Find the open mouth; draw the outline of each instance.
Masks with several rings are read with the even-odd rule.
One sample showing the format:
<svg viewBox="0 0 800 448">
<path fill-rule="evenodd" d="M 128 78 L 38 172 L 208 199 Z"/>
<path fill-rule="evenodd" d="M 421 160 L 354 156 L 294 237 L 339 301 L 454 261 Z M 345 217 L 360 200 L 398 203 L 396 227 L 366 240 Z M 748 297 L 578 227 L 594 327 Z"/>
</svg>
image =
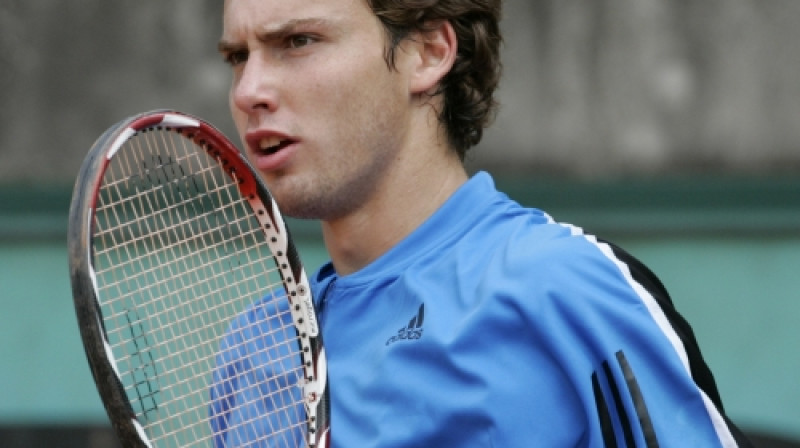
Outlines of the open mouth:
<svg viewBox="0 0 800 448">
<path fill-rule="evenodd" d="M 292 143 L 292 141 L 287 139 L 281 139 L 277 137 L 268 137 L 260 140 L 258 146 L 259 151 L 263 154 L 268 155 L 274 154 Z"/>
</svg>

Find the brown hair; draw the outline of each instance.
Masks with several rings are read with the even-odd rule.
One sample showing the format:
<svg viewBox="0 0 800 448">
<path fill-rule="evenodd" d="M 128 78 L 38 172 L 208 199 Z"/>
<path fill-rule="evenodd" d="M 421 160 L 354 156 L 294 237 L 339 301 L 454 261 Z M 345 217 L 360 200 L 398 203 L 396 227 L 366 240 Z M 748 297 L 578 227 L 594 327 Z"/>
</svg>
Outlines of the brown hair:
<svg viewBox="0 0 800 448">
<path fill-rule="evenodd" d="M 426 26 L 441 20 L 449 21 L 454 28 L 458 44 L 458 50 L 453 68 L 441 81 L 435 94 L 443 94 L 444 104 L 438 118 L 446 128 L 449 141 L 463 161 L 467 150 L 481 141 L 484 130 L 493 120 L 497 105 L 494 96 L 500 77 L 501 67 L 499 51 L 501 40 L 499 21 L 501 9 L 501 0 L 366 0 L 387 31 L 389 43 L 387 50 L 387 62 L 392 65 L 396 46 L 412 33 L 418 31 L 426 32 Z"/>
</svg>

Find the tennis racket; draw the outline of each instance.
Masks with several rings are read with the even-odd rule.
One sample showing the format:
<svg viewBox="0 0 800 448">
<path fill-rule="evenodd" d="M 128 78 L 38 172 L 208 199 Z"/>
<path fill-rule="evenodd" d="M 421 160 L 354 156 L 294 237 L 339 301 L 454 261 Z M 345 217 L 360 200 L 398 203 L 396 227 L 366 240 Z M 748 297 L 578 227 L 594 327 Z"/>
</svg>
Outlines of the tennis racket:
<svg viewBox="0 0 800 448">
<path fill-rule="evenodd" d="M 109 128 L 94 144 L 83 163 L 73 193 L 69 217 L 69 263 L 74 303 L 85 351 L 99 394 L 118 438 L 124 447 L 325 447 L 330 443 L 325 355 L 307 277 L 276 203 L 246 160 L 224 135 L 201 119 L 178 112 L 156 111 L 131 117 Z"/>
</svg>

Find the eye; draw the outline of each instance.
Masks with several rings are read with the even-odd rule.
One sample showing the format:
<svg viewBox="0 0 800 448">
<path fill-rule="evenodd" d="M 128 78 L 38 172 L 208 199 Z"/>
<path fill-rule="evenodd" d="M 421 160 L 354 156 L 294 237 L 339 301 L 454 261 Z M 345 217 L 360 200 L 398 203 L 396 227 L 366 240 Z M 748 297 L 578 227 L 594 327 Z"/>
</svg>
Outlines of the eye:
<svg viewBox="0 0 800 448">
<path fill-rule="evenodd" d="M 233 51 L 229 52 L 224 55 L 224 59 L 226 63 L 232 66 L 236 66 L 247 61 L 249 54 L 246 50 L 240 50 L 238 51 Z"/>
<path fill-rule="evenodd" d="M 287 45 L 289 48 L 296 49 L 304 47 L 316 42 L 316 38 L 310 35 L 304 34 L 296 34 L 288 37 L 287 41 Z"/>
</svg>

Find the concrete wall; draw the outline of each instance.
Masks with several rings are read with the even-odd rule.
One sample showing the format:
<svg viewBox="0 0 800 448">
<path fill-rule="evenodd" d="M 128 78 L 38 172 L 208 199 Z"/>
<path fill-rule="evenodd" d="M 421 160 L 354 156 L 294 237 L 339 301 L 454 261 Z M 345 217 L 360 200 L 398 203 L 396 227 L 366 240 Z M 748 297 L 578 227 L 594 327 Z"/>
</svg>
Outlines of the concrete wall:
<svg viewBox="0 0 800 448">
<path fill-rule="evenodd" d="M 800 171 L 800 83 L 796 81 L 800 68 L 800 3 L 793 0 L 676 1 L 672 0 L 507 0 L 505 4 L 505 78 L 498 95 L 503 105 L 496 124 L 470 161 L 499 169 L 582 177 L 720 172 L 759 173 Z M 155 108 L 178 108 L 203 116 L 231 133 L 226 104 L 228 72 L 215 50 L 220 31 L 221 0 L 143 0 L 135 2 L 32 0 L 4 0 L 0 6 L 0 154 L 0 182 L 22 180 L 39 171 L 48 174 L 52 180 L 71 180 L 86 149 L 105 127 L 128 114 Z"/>
</svg>

